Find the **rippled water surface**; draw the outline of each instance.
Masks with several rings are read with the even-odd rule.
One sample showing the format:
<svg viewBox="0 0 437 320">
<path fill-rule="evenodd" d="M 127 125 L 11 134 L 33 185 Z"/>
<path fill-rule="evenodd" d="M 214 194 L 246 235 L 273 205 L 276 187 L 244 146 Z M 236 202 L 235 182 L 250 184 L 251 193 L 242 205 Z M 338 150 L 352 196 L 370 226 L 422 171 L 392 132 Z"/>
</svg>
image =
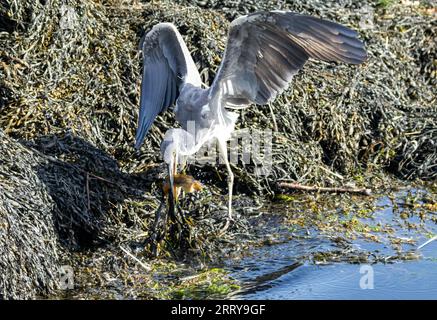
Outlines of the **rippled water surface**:
<svg viewBox="0 0 437 320">
<path fill-rule="evenodd" d="M 338 249 L 332 241 L 316 232 L 300 239 L 293 239 L 284 243 L 262 247 L 252 251 L 251 255 L 241 260 L 229 262 L 227 267 L 235 278 L 243 283 L 241 291 L 233 297 L 237 299 L 437 299 L 437 241 L 432 242 L 417 251 L 418 244 L 426 242 L 432 234 L 437 234 L 437 229 L 435 223 L 427 221 L 425 227 L 428 232 L 428 238 L 416 230 L 403 227 L 395 222 L 398 217 L 393 210 L 392 203 L 388 198 L 384 197 L 379 200 L 379 209 L 374 215 L 372 221 L 389 223 L 393 225 L 397 236 L 415 240 L 414 244 L 401 245 L 406 258 L 400 259 L 396 258 L 396 253 L 392 246 L 385 242 L 377 243 L 360 239 L 354 240 L 349 243 L 352 252 L 361 252 L 383 258 L 375 259 L 370 263 L 352 263 L 347 261 L 318 263 L 307 258 L 313 253 L 322 252 L 329 252 Z M 418 220 L 413 215 L 410 220 Z M 371 288 L 362 289 L 367 286 Z"/>
</svg>

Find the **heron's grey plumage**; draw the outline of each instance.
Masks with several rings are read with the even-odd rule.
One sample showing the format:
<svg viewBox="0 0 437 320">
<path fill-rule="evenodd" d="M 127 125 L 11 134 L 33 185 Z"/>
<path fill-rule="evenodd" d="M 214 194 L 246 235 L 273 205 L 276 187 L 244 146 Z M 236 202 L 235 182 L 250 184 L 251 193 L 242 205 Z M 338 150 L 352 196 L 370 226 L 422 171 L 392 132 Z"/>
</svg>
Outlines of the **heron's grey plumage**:
<svg viewBox="0 0 437 320">
<path fill-rule="evenodd" d="M 304 65 L 309 58 L 353 64 L 358 64 L 366 60 L 367 56 L 363 43 L 357 39 L 357 33 L 342 25 L 310 16 L 281 11 L 255 13 L 235 19 L 230 26 L 225 53 L 218 72 L 210 88 L 202 88 L 199 74 L 185 44 L 175 26 L 168 23 L 157 24 L 145 37 L 142 45 L 144 66 L 141 90 L 141 103 L 136 141 L 136 147 L 140 146 L 146 134 L 157 115 L 175 102 L 175 115 L 182 128 L 168 130 L 161 146 L 161 152 L 165 161 L 169 164 L 174 162 L 178 155 L 186 156 L 196 153 L 203 144 L 215 138 L 219 143 L 220 152 L 224 156 L 230 179 L 229 190 L 229 216 L 231 212 L 231 203 L 233 175 L 227 158 L 226 141 L 230 138 L 238 115 L 225 109 L 244 107 L 252 103 L 263 105 L 271 101 L 279 94 L 288 87 L 293 77 Z"/>
<path fill-rule="evenodd" d="M 260 12 L 238 18 L 232 22 L 229 32 L 225 55 L 210 90 L 211 100 L 220 90 L 224 92 L 221 105 L 215 105 L 222 108 L 228 105 L 256 103 L 263 105 L 271 101 L 279 94 L 288 87 L 292 78 L 303 66 L 310 57 L 321 60 L 341 62 L 356 64 L 363 62 L 367 56 L 363 43 L 357 39 L 357 33 L 350 29 L 339 24 L 314 17 L 288 12 L 276 11 L 272 12 Z"/>
<path fill-rule="evenodd" d="M 190 84 L 199 88 L 201 84 L 200 76 L 192 58 L 180 34 L 174 25 L 169 23 L 161 23 L 153 27 L 150 32 L 145 35 L 141 42 L 141 49 L 143 57 L 143 74 L 141 87 L 140 108 L 138 127 L 136 135 L 136 148 L 140 147 L 146 135 L 157 115 L 175 102 L 182 88 L 186 84 Z"/>
</svg>

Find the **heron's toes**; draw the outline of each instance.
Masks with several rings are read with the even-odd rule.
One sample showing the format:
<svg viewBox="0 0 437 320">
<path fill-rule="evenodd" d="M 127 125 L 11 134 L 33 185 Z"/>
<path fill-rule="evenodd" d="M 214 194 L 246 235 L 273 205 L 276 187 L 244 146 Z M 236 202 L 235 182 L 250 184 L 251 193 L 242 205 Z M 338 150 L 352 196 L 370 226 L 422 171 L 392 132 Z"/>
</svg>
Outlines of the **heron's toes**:
<svg viewBox="0 0 437 320">
<path fill-rule="evenodd" d="M 232 217 L 228 217 L 226 220 L 225 224 L 222 228 L 218 233 L 218 236 L 220 236 L 226 233 L 226 232 L 229 228 L 231 224 L 235 222 L 235 221 Z"/>
</svg>

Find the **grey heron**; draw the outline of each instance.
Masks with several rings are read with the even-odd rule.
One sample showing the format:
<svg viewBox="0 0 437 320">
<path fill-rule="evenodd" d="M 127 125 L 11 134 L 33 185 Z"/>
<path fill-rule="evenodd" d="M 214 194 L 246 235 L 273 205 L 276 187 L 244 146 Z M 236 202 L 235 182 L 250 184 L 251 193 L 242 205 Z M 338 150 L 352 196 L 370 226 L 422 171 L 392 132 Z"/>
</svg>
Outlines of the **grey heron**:
<svg viewBox="0 0 437 320">
<path fill-rule="evenodd" d="M 237 18 L 230 25 L 225 53 L 212 85 L 203 89 L 199 73 L 187 47 L 176 27 L 170 23 L 158 23 L 144 36 L 140 46 L 143 56 L 143 68 L 138 126 L 136 134 L 136 149 L 140 147 L 147 133 L 158 114 L 175 104 L 174 114 L 181 127 L 168 130 L 161 145 L 161 154 L 168 167 L 171 195 L 174 202 L 174 176 L 177 172 L 180 157 L 186 157 L 195 154 L 203 144 L 216 140 L 228 172 L 228 222 L 232 220 L 232 198 L 234 178 L 228 158 L 227 149 L 227 142 L 231 137 L 238 115 L 227 108 L 247 107 L 251 104 L 266 105 L 287 88 L 293 77 L 304 65 L 309 58 L 332 62 L 342 62 L 352 64 L 359 64 L 366 60 L 367 54 L 363 44 L 357 37 L 357 32 L 342 25 L 315 17 L 286 11 L 273 11 L 269 12 L 258 12 Z M 189 130 L 190 122 L 195 130 Z"/>
</svg>

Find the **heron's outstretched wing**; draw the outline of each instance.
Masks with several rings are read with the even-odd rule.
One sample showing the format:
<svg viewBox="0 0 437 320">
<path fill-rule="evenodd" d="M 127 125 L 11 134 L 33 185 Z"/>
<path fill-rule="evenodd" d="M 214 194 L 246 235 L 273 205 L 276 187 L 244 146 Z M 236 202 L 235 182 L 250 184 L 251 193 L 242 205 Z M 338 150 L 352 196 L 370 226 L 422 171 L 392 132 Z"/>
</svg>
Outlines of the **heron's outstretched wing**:
<svg viewBox="0 0 437 320">
<path fill-rule="evenodd" d="M 197 86 L 201 86 L 201 81 L 200 76 L 186 45 L 181 36 L 174 25 L 170 23 L 161 23 L 154 26 L 151 31 L 146 34 L 140 45 L 143 55 L 143 72 L 141 88 L 140 107 L 135 147 L 139 148 L 157 115 L 175 102 L 179 94 L 180 89 L 184 84 L 189 83 Z"/>
<path fill-rule="evenodd" d="M 363 43 L 357 39 L 357 33 L 349 28 L 336 23 L 309 16 L 289 12 L 274 11 L 270 12 L 260 12 L 241 17 L 233 21 L 229 30 L 227 46 L 220 68 L 210 90 L 210 99 L 220 99 L 222 103 L 214 104 L 219 109 L 223 104 L 235 106 L 252 103 L 265 104 L 272 100 L 288 86 L 292 78 L 303 66 L 310 57 L 326 61 L 333 61 L 358 64 L 364 61 L 367 56 Z"/>
</svg>

